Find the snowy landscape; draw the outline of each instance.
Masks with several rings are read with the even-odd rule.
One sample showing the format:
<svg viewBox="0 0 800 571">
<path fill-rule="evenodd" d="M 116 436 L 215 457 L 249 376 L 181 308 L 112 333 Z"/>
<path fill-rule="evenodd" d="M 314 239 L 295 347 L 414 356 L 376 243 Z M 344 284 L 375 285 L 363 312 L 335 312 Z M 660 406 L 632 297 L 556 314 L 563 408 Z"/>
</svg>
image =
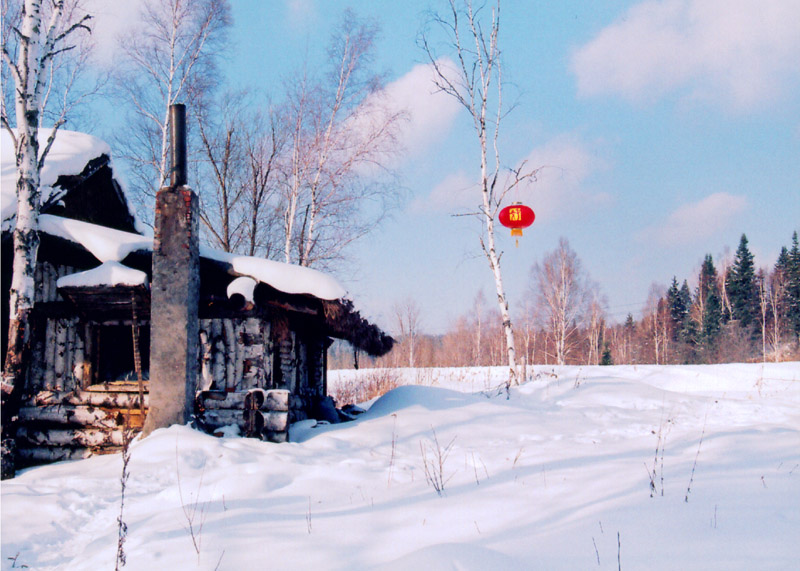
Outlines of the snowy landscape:
<svg viewBox="0 0 800 571">
<path fill-rule="evenodd" d="M 800 365 L 796 363 L 693 366 L 529 367 L 527 382 L 504 393 L 504 368 L 391 370 L 403 385 L 368 404 L 356 421 L 334 425 L 294 424 L 289 444 L 273 444 L 229 434 L 218 438 L 178 425 L 132 443 L 122 520 L 128 526 L 123 548 L 129 569 L 796 569 L 800 555 Z M 117 454 L 29 469 L 2 484 L 2 569 L 114 569 L 119 533 L 122 456 Z M 359 382 L 376 371 L 330 371 L 330 385 Z"/>
</svg>

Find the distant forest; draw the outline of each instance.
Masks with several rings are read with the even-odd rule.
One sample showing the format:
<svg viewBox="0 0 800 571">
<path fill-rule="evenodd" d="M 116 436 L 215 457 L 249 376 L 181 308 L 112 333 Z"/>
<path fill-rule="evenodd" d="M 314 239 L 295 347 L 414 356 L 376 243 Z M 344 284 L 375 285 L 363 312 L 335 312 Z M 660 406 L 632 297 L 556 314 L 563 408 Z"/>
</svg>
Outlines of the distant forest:
<svg viewBox="0 0 800 571">
<path fill-rule="evenodd" d="M 746 236 L 742 235 L 734 256 L 715 262 L 710 254 L 705 256 L 697 276 L 687 279 L 674 278 L 668 288 L 653 286 L 638 320 L 631 314 L 620 324 L 609 324 L 599 287 L 581 269 L 580 261 L 565 240 L 531 269 L 527 311 L 521 314 L 519 306 L 514 320 L 518 363 L 539 364 L 602 365 L 619 364 L 690 364 L 800 360 L 800 249 L 796 230 L 789 246 L 784 246 L 772 267 L 757 269 Z M 423 320 L 418 305 L 411 299 L 395 306 L 395 349 L 376 361 L 354 353 L 342 343 L 332 346 L 329 356 L 329 368 L 376 367 L 437 367 L 502 365 L 507 362 L 499 318 L 479 293 L 470 311 L 458 318 L 446 334 L 433 336 L 421 332 L 419 325 Z"/>
</svg>

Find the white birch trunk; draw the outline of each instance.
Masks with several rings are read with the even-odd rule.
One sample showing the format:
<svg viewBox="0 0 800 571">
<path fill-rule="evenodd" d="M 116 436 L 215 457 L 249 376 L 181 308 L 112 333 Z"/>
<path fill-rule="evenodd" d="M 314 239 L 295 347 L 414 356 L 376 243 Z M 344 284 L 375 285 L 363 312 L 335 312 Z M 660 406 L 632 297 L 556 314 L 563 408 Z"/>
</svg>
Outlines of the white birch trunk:
<svg viewBox="0 0 800 571">
<path fill-rule="evenodd" d="M 9 301 L 9 337 L 3 377 L 3 392 L 10 393 L 16 384 L 23 382 L 26 366 L 23 355 L 29 336 L 28 320 L 35 298 L 34 282 L 39 242 L 38 229 L 40 202 L 40 171 L 43 161 L 61 123 L 56 122 L 49 140 L 40 158 L 38 132 L 43 92 L 48 78 L 47 69 L 57 51 L 55 43 L 65 38 L 74 28 L 57 35 L 64 8 L 64 0 L 54 1 L 49 23 L 45 26 L 42 20 L 42 0 L 25 0 L 19 32 L 18 61 L 12 63 L 4 44 L 3 55 L 15 85 L 15 111 L 17 130 L 14 139 L 17 170 L 17 204 L 16 223 L 13 235 L 14 258 Z"/>
</svg>

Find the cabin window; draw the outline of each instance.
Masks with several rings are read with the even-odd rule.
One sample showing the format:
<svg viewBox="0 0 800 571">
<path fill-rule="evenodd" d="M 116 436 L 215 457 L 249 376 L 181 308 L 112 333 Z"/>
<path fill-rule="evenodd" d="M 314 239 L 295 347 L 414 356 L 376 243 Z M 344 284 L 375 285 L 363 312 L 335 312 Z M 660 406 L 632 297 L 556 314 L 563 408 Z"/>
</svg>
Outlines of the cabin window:
<svg viewBox="0 0 800 571">
<path fill-rule="evenodd" d="M 133 331 L 130 324 L 104 325 L 95 327 L 95 341 L 96 371 L 95 382 L 99 383 L 115 381 L 137 381 L 137 376 L 134 357 Z M 141 360 L 143 379 L 149 379 L 150 332 L 148 326 L 140 326 L 138 347 Z"/>
</svg>

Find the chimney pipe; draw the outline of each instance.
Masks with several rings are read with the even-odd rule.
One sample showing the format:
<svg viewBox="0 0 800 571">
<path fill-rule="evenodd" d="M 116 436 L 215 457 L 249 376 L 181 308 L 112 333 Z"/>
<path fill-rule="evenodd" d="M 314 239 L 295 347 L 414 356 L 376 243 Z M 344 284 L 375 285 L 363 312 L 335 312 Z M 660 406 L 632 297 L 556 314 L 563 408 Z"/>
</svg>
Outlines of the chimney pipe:
<svg viewBox="0 0 800 571">
<path fill-rule="evenodd" d="M 186 110 L 184 104 L 172 104 L 170 108 L 171 151 L 170 186 L 174 187 L 187 185 L 187 176 L 186 159 L 187 155 L 186 144 L 186 122 L 185 124 Z"/>
</svg>

